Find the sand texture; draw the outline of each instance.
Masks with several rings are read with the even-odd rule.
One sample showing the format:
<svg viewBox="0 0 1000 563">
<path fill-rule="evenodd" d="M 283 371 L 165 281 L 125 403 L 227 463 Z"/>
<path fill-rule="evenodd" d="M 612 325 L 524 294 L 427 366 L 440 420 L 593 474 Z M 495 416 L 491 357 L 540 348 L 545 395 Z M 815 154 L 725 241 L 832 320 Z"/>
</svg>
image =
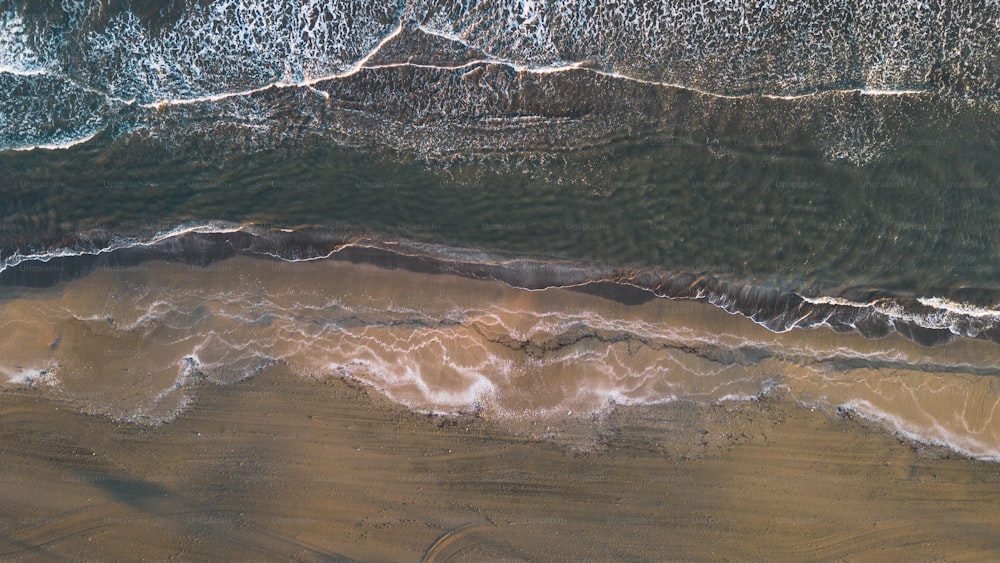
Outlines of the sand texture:
<svg viewBox="0 0 1000 563">
<path fill-rule="evenodd" d="M 175 422 L 152 428 L 118 424 L 104 417 L 79 414 L 27 391 L 7 392 L 0 401 L 2 442 L 0 556 L 6 560 L 106 559 L 239 560 L 568 560 L 728 558 L 805 559 L 853 558 L 982 559 L 1000 551 L 1000 467 L 957 457 L 944 450 L 911 445 L 851 417 L 834 418 L 777 400 L 698 406 L 688 403 L 619 409 L 596 421 L 565 421 L 542 440 L 476 417 L 439 418 L 408 412 L 356 384 L 334 379 L 319 384 L 273 369 L 247 382 L 204 390 L 189 411 Z"/>
</svg>

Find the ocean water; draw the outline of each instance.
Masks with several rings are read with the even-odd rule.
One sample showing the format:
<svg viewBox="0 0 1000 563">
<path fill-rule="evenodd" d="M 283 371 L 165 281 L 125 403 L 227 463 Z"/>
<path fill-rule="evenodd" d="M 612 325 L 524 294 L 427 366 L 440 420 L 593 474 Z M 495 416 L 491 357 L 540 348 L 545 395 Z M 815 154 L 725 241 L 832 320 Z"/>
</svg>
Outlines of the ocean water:
<svg viewBox="0 0 1000 563">
<path fill-rule="evenodd" d="M 997 377 L 1000 366 L 1000 2 L 732 1 L 262 2 L 247 0 L 137 2 L 0 0 L 0 325 L 4 338 L 0 385 L 33 387 L 86 411 L 153 425 L 181 415 L 199 385 L 232 383 L 280 361 L 306 376 L 358 378 L 413 409 L 519 418 L 598 413 L 612 405 L 659 402 L 747 400 L 773 393 L 812 408 L 858 412 L 913 440 L 944 444 L 972 457 L 1000 460 Z"/>
</svg>

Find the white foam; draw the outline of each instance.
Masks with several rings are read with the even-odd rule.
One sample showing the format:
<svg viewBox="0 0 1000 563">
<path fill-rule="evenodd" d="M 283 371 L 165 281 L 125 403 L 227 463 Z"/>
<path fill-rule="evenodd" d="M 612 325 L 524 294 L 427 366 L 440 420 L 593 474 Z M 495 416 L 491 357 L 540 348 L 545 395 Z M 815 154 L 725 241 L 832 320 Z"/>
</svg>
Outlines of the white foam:
<svg viewBox="0 0 1000 563">
<path fill-rule="evenodd" d="M 107 61 L 113 72 L 105 87 L 109 92 L 136 98 L 146 107 L 168 104 L 213 102 L 236 96 L 245 96 L 273 87 L 305 86 L 323 78 L 342 74 L 368 58 L 399 25 L 402 9 L 389 4 L 366 5 L 348 0 L 336 1 L 311 0 L 289 6 L 279 6 L 260 0 L 223 0 L 208 7 L 193 5 L 165 32 L 152 36 L 130 11 L 110 21 L 105 30 L 88 35 L 87 50 L 92 61 Z M 110 63 L 116 60 L 127 61 L 122 69 Z"/>
<path fill-rule="evenodd" d="M 960 453 L 968 457 L 985 461 L 1000 462 L 1000 447 L 997 443 L 978 439 L 971 433 L 960 434 L 939 424 L 923 426 L 883 411 L 866 400 L 853 400 L 842 404 L 839 408 L 854 413 L 866 419 L 883 425 L 906 439 L 920 443 L 944 447 Z"/>
<path fill-rule="evenodd" d="M 33 387 L 42 386 L 53 387 L 58 386 L 59 381 L 55 374 L 55 369 L 53 366 L 42 368 L 25 368 L 18 366 L 14 367 L 6 366 L 0 366 L 0 374 L 2 374 L 7 378 L 7 382 L 12 385 Z"/>
<path fill-rule="evenodd" d="M 733 394 L 726 394 L 718 398 L 716 402 L 720 403 L 729 402 L 742 402 L 755 401 L 761 399 L 762 393 L 753 394 L 741 393 L 735 393 Z"/>
<path fill-rule="evenodd" d="M 807 303 L 818 305 L 830 305 L 860 309 L 869 309 L 886 317 L 891 321 L 909 322 L 924 328 L 949 330 L 958 335 L 969 337 L 976 337 L 985 329 L 1000 325 L 1000 310 L 951 301 L 945 298 L 933 297 L 921 297 L 916 299 L 920 304 L 937 310 L 931 313 L 909 313 L 900 303 L 888 298 L 882 298 L 867 302 L 860 302 L 832 296 L 806 297 L 800 296 Z M 788 323 L 783 332 L 794 328 L 797 322 Z"/>
<path fill-rule="evenodd" d="M 918 298 L 917 301 L 926 306 L 931 307 L 957 315 L 976 318 L 983 318 L 995 320 L 1000 320 L 1000 310 L 981 307 L 952 301 L 944 298 L 933 297 L 931 298 Z"/>
<path fill-rule="evenodd" d="M 431 366 L 421 366 L 411 362 L 386 362 L 369 348 L 362 353 L 347 365 L 332 363 L 328 365 L 329 371 L 349 377 L 374 388 L 394 401 L 417 411 L 442 415 L 446 415 L 477 410 L 480 405 L 491 402 L 497 391 L 495 384 L 478 370 L 452 364 L 448 366 L 464 378 L 465 385 L 460 389 L 446 388 L 430 384 L 421 371 Z M 414 396 L 413 389 L 418 392 Z"/>
<path fill-rule="evenodd" d="M 23 66 L 13 66 L 9 64 L 0 64 L 0 73 L 26 77 L 41 76 L 50 74 L 47 69 L 37 68 L 23 68 Z"/>
<path fill-rule="evenodd" d="M 989 43 L 971 14 L 939 30 L 921 2 L 873 3 L 854 15 L 850 32 L 869 39 L 860 53 L 861 67 L 849 62 L 854 55 L 834 12 L 817 14 L 811 6 L 785 6 L 779 26 L 775 4 L 714 0 L 682 5 L 668 3 L 512 0 L 442 6 L 421 1 L 367 4 L 351 0 L 310 0 L 284 5 L 258 0 L 221 0 L 210 5 L 192 4 L 176 19 L 155 32 L 128 9 L 103 22 L 101 9 L 80 0 L 62 0 L 71 28 L 94 27 L 81 41 L 63 46 L 63 32 L 31 27 L 11 9 L 0 14 L 0 74 L 28 78 L 57 77 L 69 87 L 106 98 L 105 108 L 81 107 L 72 110 L 81 128 L 69 137 L 65 130 L 52 137 L 44 130 L 55 112 L 52 108 L 26 113 L 36 133 L 0 145 L 30 150 L 66 148 L 102 129 L 119 106 L 133 101 L 147 109 L 220 102 L 250 96 L 272 88 L 305 88 L 327 99 L 332 94 L 316 86 L 319 82 L 345 79 L 367 69 L 410 66 L 435 67 L 402 62 L 368 66 L 373 57 L 408 25 L 487 54 L 483 60 L 441 70 L 454 70 L 478 64 L 502 64 L 518 71 L 538 74 L 580 72 L 729 99 L 760 98 L 791 100 L 830 95 L 919 96 L 941 92 L 941 85 L 924 85 L 933 58 L 940 56 L 941 45 L 961 44 L 969 65 L 990 54 Z M 834 125 L 824 151 L 832 158 L 863 162 L 879 154 L 887 140 L 853 138 Z M 783 63 L 760 67 L 759 49 L 770 49 Z M 79 48 L 83 57 L 66 57 L 66 50 Z M 832 89 L 829 84 L 853 84 L 858 86 Z M 245 117 L 247 108 L 230 108 Z"/>
<path fill-rule="evenodd" d="M 5 12 L 0 10 L 0 68 L 1 72 L 31 76 L 45 72 L 45 66 L 37 53 L 29 44 L 28 39 L 31 33 L 27 28 L 23 19 L 13 11 L 13 6 Z"/>
<path fill-rule="evenodd" d="M 909 96 L 928 94 L 930 90 L 924 89 L 883 89 L 861 88 L 857 90 L 857 92 L 864 95 L 871 96 L 888 96 L 892 97 Z"/>
<path fill-rule="evenodd" d="M 822 305 L 832 305 L 856 308 L 868 308 L 874 306 L 874 302 L 870 302 L 866 303 L 853 301 L 839 297 L 827 296 L 812 297 L 804 296 L 799 296 L 807 303 Z"/>
<path fill-rule="evenodd" d="M 42 253 L 22 254 L 18 252 L 0 260 L 0 272 L 26 262 L 38 262 L 45 263 L 60 258 L 80 256 L 96 256 L 113 252 L 120 249 L 155 245 L 169 239 L 192 233 L 229 233 L 243 231 L 247 226 L 221 221 L 209 221 L 209 222 L 185 224 L 157 233 L 151 239 L 143 240 L 133 238 L 117 239 L 100 248 L 86 248 L 82 249 L 66 248 L 53 249 Z"/>
<path fill-rule="evenodd" d="M 439 9 L 421 22 L 420 29 L 465 45 L 486 53 L 492 58 L 528 67 L 541 66 L 557 66 L 562 62 L 545 15 L 545 5 L 534 0 L 502 0 L 490 4 L 474 6 L 470 3 L 450 9 Z"/>
<path fill-rule="evenodd" d="M 35 144 L 36 145 L 17 146 L 7 147 L 7 150 L 18 151 L 18 152 L 40 150 L 64 150 L 86 143 L 95 138 L 103 132 L 103 127 L 95 131 L 76 138 L 59 142 Z"/>
</svg>

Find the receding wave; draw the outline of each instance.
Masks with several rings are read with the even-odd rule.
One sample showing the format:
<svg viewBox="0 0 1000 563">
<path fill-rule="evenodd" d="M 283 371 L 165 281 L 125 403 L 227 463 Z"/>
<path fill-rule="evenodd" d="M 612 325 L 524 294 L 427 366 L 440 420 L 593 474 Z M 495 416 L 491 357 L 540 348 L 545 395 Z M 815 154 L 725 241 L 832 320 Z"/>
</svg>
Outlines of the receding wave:
<svg viewBox="0 0 1000 563">
<path fill-rule="evenodd" d="M 665 299 L 639 285 L 641 277 L 626 278 L 581 265 L 514 259 L 497 260 L 475 252 L 360 241 L 330 245 L 296 231 L 263 238 L 244 229 L 210 233 L 188 228 L 186 233 L 98 254 L 11 262 L 1 275 L 8 296 L 0 303 L 2 371 L 6 385 L 27 386 L 88 412 L 154 424 L 180 415 L 202 385 L 234 383 L 278 362 L 309 378 L 347 377 L 366 383 L 412 409 L 442 413 L 471 412 L 520 424 L 556 416 L 591 416 L 613 406 L 681 400 L 708 402 L 750 400 L 763 395 L 785 397 L 804 405 L 869 417 L 910 438 L 944 445 L 977 458 L 1000 459 L 996 424 L 1000 348 L 987 338 L 938 338 L 931 348 L 903 337 L 920 336 L 917 328 L 901 330 L 902 322 L 934 333 L 967 330 L 958 319 L 978 322 L 979 336 L 991 336 L 997 312 L 943 301 L 924 300 L 924 316 L 875 304 L 831 303 L 787 297 L 781 328 L 812 326 L 776 334 L 759 319 L 783 301 L 760 289 L 710 297 L 710 285 L 685 275 L 688 299 Z M 869 338 L 857 331 L 842 332 L 848 310 L 879 310 L 886 327 L 881 338 Z M 734 303 L 752 297 L 739 307 L 757 309 L 757 323 L 702 302 Z M 955 315 L 946 329 L 933 327 L 948 315 Z"/>
</svg>

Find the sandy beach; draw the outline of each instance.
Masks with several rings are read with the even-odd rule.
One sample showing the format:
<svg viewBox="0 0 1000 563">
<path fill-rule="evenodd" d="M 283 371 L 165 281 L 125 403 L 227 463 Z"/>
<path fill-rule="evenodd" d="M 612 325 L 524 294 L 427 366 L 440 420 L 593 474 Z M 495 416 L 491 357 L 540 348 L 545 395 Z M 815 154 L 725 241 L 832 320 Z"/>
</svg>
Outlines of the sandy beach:
<svg viewBox="0 0 1000 563">
<path fill-rule="evenodd" d="M 906 439 L 889 424 L 860 416 L 863 408 L 833 408 L 838 402 L 878 405 L 917 428 L 929 419 L 972 444 L 991 445 L 995 377 L 969 364 L 995 353 L 993 342 L 961 340 L 930 349 L 898 336 L 872 340 L 822 329 L 776 333 L 700 302 L 661 300 L 631 305 L 565 289 L 525 291 L 494 282 L 345 263 L 285 264 L 240 257 L 201 268 L 155 261 L 125 270 L 102 270 L 51 288 L 24 291 L 0 304 L 0 317 L 12 338 L 2 344 L 8 382 L 0 388 L 0 560 L 422 560 L 426 561 L 908 558 L 983 559 L 1000 550 L 999 464 L 969 458 L 955 450 Z"/>
<path fill-rule="evenodd" d="M 276 369 L 234 386 L 206 388 L 178 421 L 153 428 L 118 424 L 104 417 L 79 414 L 26 390 L 0 396 L 0 430 L 2 437 L 0 556 L 3 560 L 109 559 L 232 560 L 588 560 L 889 558 L 971 560 L 986 558 L 1000 549 L 1000 499 L 994 494 L 1000 478 L 998 466 L 905 442 L 850 417 L 833 418 L 777 400 L 701 406 L 685 403 L 619 409 L 593 421 L 569 421 L 551 428 L 547 439 L 529 438 L 473 416 L 445 418 L 410 413 L 359 385 L 336 379 L 313 383 Z"/>
</svg>

